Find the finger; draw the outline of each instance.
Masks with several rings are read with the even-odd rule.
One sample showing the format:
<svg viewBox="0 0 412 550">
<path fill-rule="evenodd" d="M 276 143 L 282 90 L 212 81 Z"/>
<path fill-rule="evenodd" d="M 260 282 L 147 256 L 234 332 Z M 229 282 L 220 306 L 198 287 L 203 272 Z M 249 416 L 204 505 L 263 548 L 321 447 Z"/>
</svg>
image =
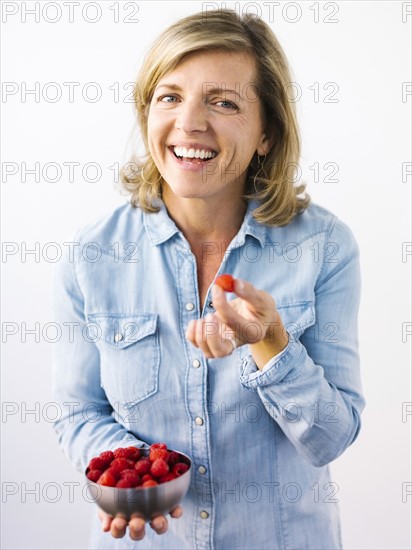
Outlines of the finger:
<svg viewBox="0 0 412 550">
<path fill-rule="evenodd" d="M 126 519 L 120 516 L 116 516 L 112 521 L 111 523 L 110 532 L 114 538 L 121 538 L 125 535 L 127 524 L 127 523 Z"/>
<path fill-rule="evenodd" d="M 220 320 L 219 316 L 215 314 L 208 314 L 208 319 L 214 329 L 212 334 L 209 334 L 207 340 L 207 344 L 212 357 L 224 357 L 230 355 L 235 348 L 234 342 L 235 340 L 235 336 L 232 330 L 228 330 L 226 323 Z"/>
<path fill-rule="evenodd" d="M 132 540 L 141 540 L 144 538 L 145 534 L 145 521 L 144 519 L 140 517 L 132 516 L 129 522 L 129 534 Z"/>
<path fill-rule="evenodd" d="M 231 329 L 235 329 L 238 323 L 241 325 L 245 323 L 245 319 L 235 311 L 235 309 L 231 307 L 230 303 L 227 301 L 225 293 L 218 285 L 214 284 L 212 287 L 212 298 L 215 310 L 221 320 L 225 322 Z"/>
<path fill-rule="evenodd" d="M 164 516 L 157 516 L 151 520 L 150 525 L 155 531 L 158 535 L 163 534 L 167 531 L 168 527 L 168 522 L 166 517 Z"/>
<path fill-rule="evenodd" d="M 170 515 L 171 517 L 176 519 L 181 517 L 183 515 L 183 511 L 182 507 L 178 506 L 176 507 L 170 511 Z"/>
<path fill-rule="evenodd" d="M 235 292 L 238 298 L 232 301 L 240 300 L 251 314 L 258 319 L 265 319 L 268 315 L 273 318 L 276 307 L 275 301 L 271 295 L 264 291 L 257 289 L 249 282 L 239 279 L 235 279 Z M 234 329 L 237 323 L 245 324 L 245 319 L 238 314 L 235 307 L 231 307 L 231 303 L 227 302 L 224 291 L 217 285 L 212 286 L 212 297 L 215 308 L 221 318 L 227 323 L 230 328 Z"/>
<path fill-rule="evenodd" d="M 111 516 L 99 509 L 98 512 L 99 519 L 101 520 L 102 524 L 102 529 L 105 533 L 106 532 L 110 530 L 111 523 L 113 519 L 113 516 Z"/>
<path fill-rule="evenodd" d="M 195 338 L 197 346 L 199 347 L 206 358 L 214 358 L 210 350 L 208 343 L 208 339 L 213 336 L 214 333 L 218 333 L 218 327 L 216 323 L 211 320 L 212 316 L 210 313 L 206 317 L 197 321 L 195 329 Z"/>
<path fill-rule="evenodd" d="M 237 312 L 237 307 L 231 307 L 231 303 L 227 302 L 224 292 L 218 285 L 214 285 L 212 289 L 212 297 L 216 310 L 217 315 L 221 319 L 225 326 L 222 325 L 222 331 L 223 341 L 234 340 L 236 346 L 248 343 L 256 343 L 264 337 L 266 330 L 264 326 L 265 319 L 273 319 L 276 311 L 273 298 L 266 292 L 255 289 L 252 285 L 241 280 L 236 280 L 249 301 L 243 298 L 238 297 L 232 302 L 242 303 L 241 314 Z M 245 291 L 244 286 L 249 288 Z"/>
<path fill-rule="evenodd" d="M 213 358 L 220 358 L 225 357 L 232 354 L 234 350 L 237 346 L 234 338 L 226 338 L 220 335 L 219 339 L 213 339 L 210 343 L 209 341 L 209 346 L 210 352 Z"/>
<path fill-rule="evenodd" d="M 250 282 L 239 279 L 235 279 L 235 285 L 234 290 L 235 294 L 243 299 L 253 306 L 256 311 L 260 311 L 262 309 L 267 309 L 268 305 L 268 298 L 270 298 L 270 306 L 275 307 L 275 303 L 272 297 L 265 292 L 262 291 L 253 286 Z"/>
</svg>

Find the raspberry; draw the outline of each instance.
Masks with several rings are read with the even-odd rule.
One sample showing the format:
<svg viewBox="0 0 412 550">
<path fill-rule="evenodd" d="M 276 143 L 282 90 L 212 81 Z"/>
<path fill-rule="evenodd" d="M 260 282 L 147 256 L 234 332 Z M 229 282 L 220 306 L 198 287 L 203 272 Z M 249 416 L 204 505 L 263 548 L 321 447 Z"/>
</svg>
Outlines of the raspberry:
<svg viewBox="0 0 412 550">
<path fill-rule="evenodd" d="M 105 465 L 101 458 L 100 457 L 96 457 L 91 459 L 88 466 L 90 470 L 99 470 L 103 471 L 105 469 Z"/>
<path fill-rule="evenodd" d="M 149 459 L 153 462 L 158 458 L 162 458 L 166 460 L 168 455 L 167 446 L 165 443 L 155 443 L 150 446 Z"/>
<path fill-rule="evenodd" d="M 153 446 L 150 449 L 149 458 L 151 462 L 153 462 L 157 459 L 160 459 L 167 460 L 168 454 L 168 453 L 167 449 L 158 447 L 152 448 Z"/>
<path fill-rule="evenodd" d="M 141 486 L 144 487 L 149 487 L 158 485 L 158 484 L 155 480 L 151 479 L 144 482 Z"/>
<path fill-rule="evenodd" d="M 120 475 L 120 478 L 122 478 L 129 474 L 133 473 L 133 474 L 137 473 L 134 468 L 128 468 L 123 470 L 122 470 L 119 475 Z"/>
<path fill-rule="evenodd" d="M 110 469 L 114 470 L 120 473 L 122 470 L 134 468 L 134 462 L 125 458 L 115 458 L 111 464 Z"/>
<path fill-rule="evenodd" d="M 169 452 L 169 455 L 167 459 L 167 464 L 168 462 L 169 467 L 173 467 L 178 461 L 179 463 L 179 457 L 178 453 L 177 453 L 173 451 Z"/>
<path fill-rule="evenodd" d="M 139 458 L 140 454 L 140 450 L 134 447 L 129 447 L 125 448 L 119 448 L 114 451 L 114 456 L 116 459 L 119 458 L 123 458 L 136 460 Z"/>
<path fill-rule="evenodd" d="M 101 485 L 114 487 L 115 485 L 116 487 L 116 480 L 117 482 L 115 475 L 109 470 L 104 471 L 103 473 L 100 477 L 97 482 Z"/>
<path fill-rule="evenodd" d="M 89 470 L 89 472 L 87 474 L 87 478 L 92 481 L 95 482 L 97 482 L 103 472 L 100 470 L 94 469 L 96 470 Z"/>
<path fill-rule="evenodd" d="M 100 458 L 103 462 L 105 467 L 108 467 L 115 457 L 114 458 L 114 453 L 111 451 L 105 451 L 100 454 Z"/>
<path fill-rule="evenodd" d="M 141 479 L 142 483 L 147 482 L 145 481 L 153 480 L 153 477 L 149 474 L 145 474 Z"/>
<path fill-rule="evenodd" d="M 165 475 L 169 472 L 169 467 L 167 463 L 164 459 L 160 458 L 157 458 L 152 464 L 151 469 L 151 471 L 150 469 L 152 475 L 157 478 L 161 477 Z"/>
<path fill-rule="evenodd" d="M 170 472 L 165 475 L 159 478 L 159 483 L 163 483 L 169 481 L 170 481 L 177 478 L 177 477 L 174 473 Z"/>
<path fill-rule="evenodd" d="M 184 473 L 189 469 L 189 466 L 185 463 L 179 462 L 173 466 L 172 472 L 178 477 Z"/>
<path fill-rule="evenodd" d="M 151 463 L 149 459 L 147 458 L 141 458 L 136 462 L 135 467 L 136 472 L 140 475 L 143 475 L 149 473 L 151 468 Z"/>
<path fill-rule="evenodd" d="M 150 447 L 150 449 L 157 449 L 155 448 L 163 449 L 167 450 L 167 445 L 164 443 L 153 443 Z"/>
<path fill-rule="evenodd" d="M 222 288 L 225 292 L 233 292 L 234 290 L 234 283 L 235 279 L 229 274 L 222 274 L 216 278 L 215 283 L 216 284 Z"/>
<path fill-rule="evenodd" d="M 140 479 L 139 475 L 134 471 L 136 470 L 130 470 L 130 471 L 123 475 L 121 475 L 121 480 L 119 481 L 124 481 L 128 483 L 130 486 L 135 487 L 139 484 L 140 480 Z M 125 472 L 125 470 L 121 473 Z"/>
<path fill-rule="evenodd" d="M 129 481 L 122 478 L 116 484 L 116 488 L 121 488 L 126 489 L 135 487 L 129 482 Z"/>
<path fill-rule="evenodd" d="M 116 481 L 120 479 L 122 473 L 115 469 L 113 469 L 110 467 L 105 471 L 108 472 L 109 472 L 115 477 Z"/>
<path fill-rule="evenodd" d="M 128 451 L 128 456 L 125 457 L 132 460 L 138 460 L 140 456 L 140 449 L 132 446 L 128 447 L 126 449 L 127 453 Z"/>
<path fill-rule="evenodd" d="M 124 452 L 125 448 L 118 448 L 113 451 L 114 457 L 115 458 L 126 458 L 126 456 L 124 456 Z"/>
<path fill-rule="evenodd" d="M 88 479 L 101 485 L 128 489 L 138 487 L 150 487 L 173 480 L 182 475 L 189 469 L 189 464 L 180 461 L 185 459 L 180 454 L 174 451 L 168 451 L 166 443 L 153 443 L 149 449 L 149 456 L 142 456 L 141 449 L 133 446 L 119 448 L 114 451 L 104 451 L 98 456 L 90 459 L 86 475 Z"/>
</svg>

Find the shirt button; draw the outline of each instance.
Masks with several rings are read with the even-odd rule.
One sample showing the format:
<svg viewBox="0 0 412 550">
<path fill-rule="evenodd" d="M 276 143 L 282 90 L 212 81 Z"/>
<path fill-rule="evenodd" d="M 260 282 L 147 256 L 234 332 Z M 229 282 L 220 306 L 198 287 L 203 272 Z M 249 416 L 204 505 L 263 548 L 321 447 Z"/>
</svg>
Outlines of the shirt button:
<svg viewBox="0 0 412 550">
<path fill-rule="evenodd" d="M 212 309 L 213 309 L 213 303 L 211 300 L 208 304 L 208 307 Z"/>
<path fill-rule="evenodd" d="M 195 368 L 199 368 L 201 364 L 199 360 L 198 359 L 194 359 L 192 363 L 192 366 Z"/>
<path fill-rule="evenodd" d="M 205 467 L 202 465 L 198 467 L 198 472 L 203 475 L 204 474 L 205 474 L 207 470 L 206 467 Z"/>
<path fill-rule="evenodd" d="M 205 423 L 204 422 L 202 418 L 200 417 L 196 417 L 195 421 L 196 425 L 201 426 Z"/>
<path fill-rule="evenodd" d="M 119 333 L 116 333 L 114 336 L 114 340 L 117 344 L 118 343 L 123 340 L 124 337 L 123 334 Z"/>
<path fill-rule="evenodd" d="M 187 303 L 186 303 L 185 307 L 187 311 L 193 311 L 195 307 L 195 305 L 193 303 L 189 302 Z"/>
<path fill-rule="evenodd" d="M 207 519 L 209 517 L 209 513 L 206 511 L 204 510 L 200 512 L 200 517 L 203 519 Z"/>
</svg>

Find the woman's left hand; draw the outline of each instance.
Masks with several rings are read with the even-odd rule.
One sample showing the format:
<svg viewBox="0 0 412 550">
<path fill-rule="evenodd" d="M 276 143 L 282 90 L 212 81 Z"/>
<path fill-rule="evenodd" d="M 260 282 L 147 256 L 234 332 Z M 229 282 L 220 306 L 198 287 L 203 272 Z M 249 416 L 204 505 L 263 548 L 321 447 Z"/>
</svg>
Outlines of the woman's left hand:
<svg viewBox="0 0 412 550">
<path fill-rule="evenodd" d="M 235 278 L 234 285 L 234 292 L 238 297 L 228 302 L 225 293 L 218 285 L 214 284 L 212 288 L 212 299 L 215 313 L 207 315 L 203 318 L 190 321 L 186 331 L 186 336 L 193 345 L 201 349 L 206 358 L 212 358 L 223 357 L 231 354 L 236 347 L 249 343 L 251 352 L 259 368 L 263 367 L 269 359 L 284 349 L 288 342 L 288 336 L 276 307 L 275 301 L 270 294 L 262 290 L 256 289 L 251 283 Z"/>
</svg>

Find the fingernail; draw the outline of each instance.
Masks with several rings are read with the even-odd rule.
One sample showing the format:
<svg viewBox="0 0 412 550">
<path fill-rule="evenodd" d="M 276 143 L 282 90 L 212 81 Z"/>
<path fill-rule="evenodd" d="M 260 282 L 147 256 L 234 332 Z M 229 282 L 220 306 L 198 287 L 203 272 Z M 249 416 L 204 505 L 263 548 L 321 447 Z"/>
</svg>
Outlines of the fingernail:
<svg viewBox="0 0 412 550">
<path fill-rule="evenodd" d="M 237 290 L 242 291 L 244 290 L 244 284 L 243 280 L 239 279 L 238 280 L 237 278 L 236 283 Z"/>
</svg>

